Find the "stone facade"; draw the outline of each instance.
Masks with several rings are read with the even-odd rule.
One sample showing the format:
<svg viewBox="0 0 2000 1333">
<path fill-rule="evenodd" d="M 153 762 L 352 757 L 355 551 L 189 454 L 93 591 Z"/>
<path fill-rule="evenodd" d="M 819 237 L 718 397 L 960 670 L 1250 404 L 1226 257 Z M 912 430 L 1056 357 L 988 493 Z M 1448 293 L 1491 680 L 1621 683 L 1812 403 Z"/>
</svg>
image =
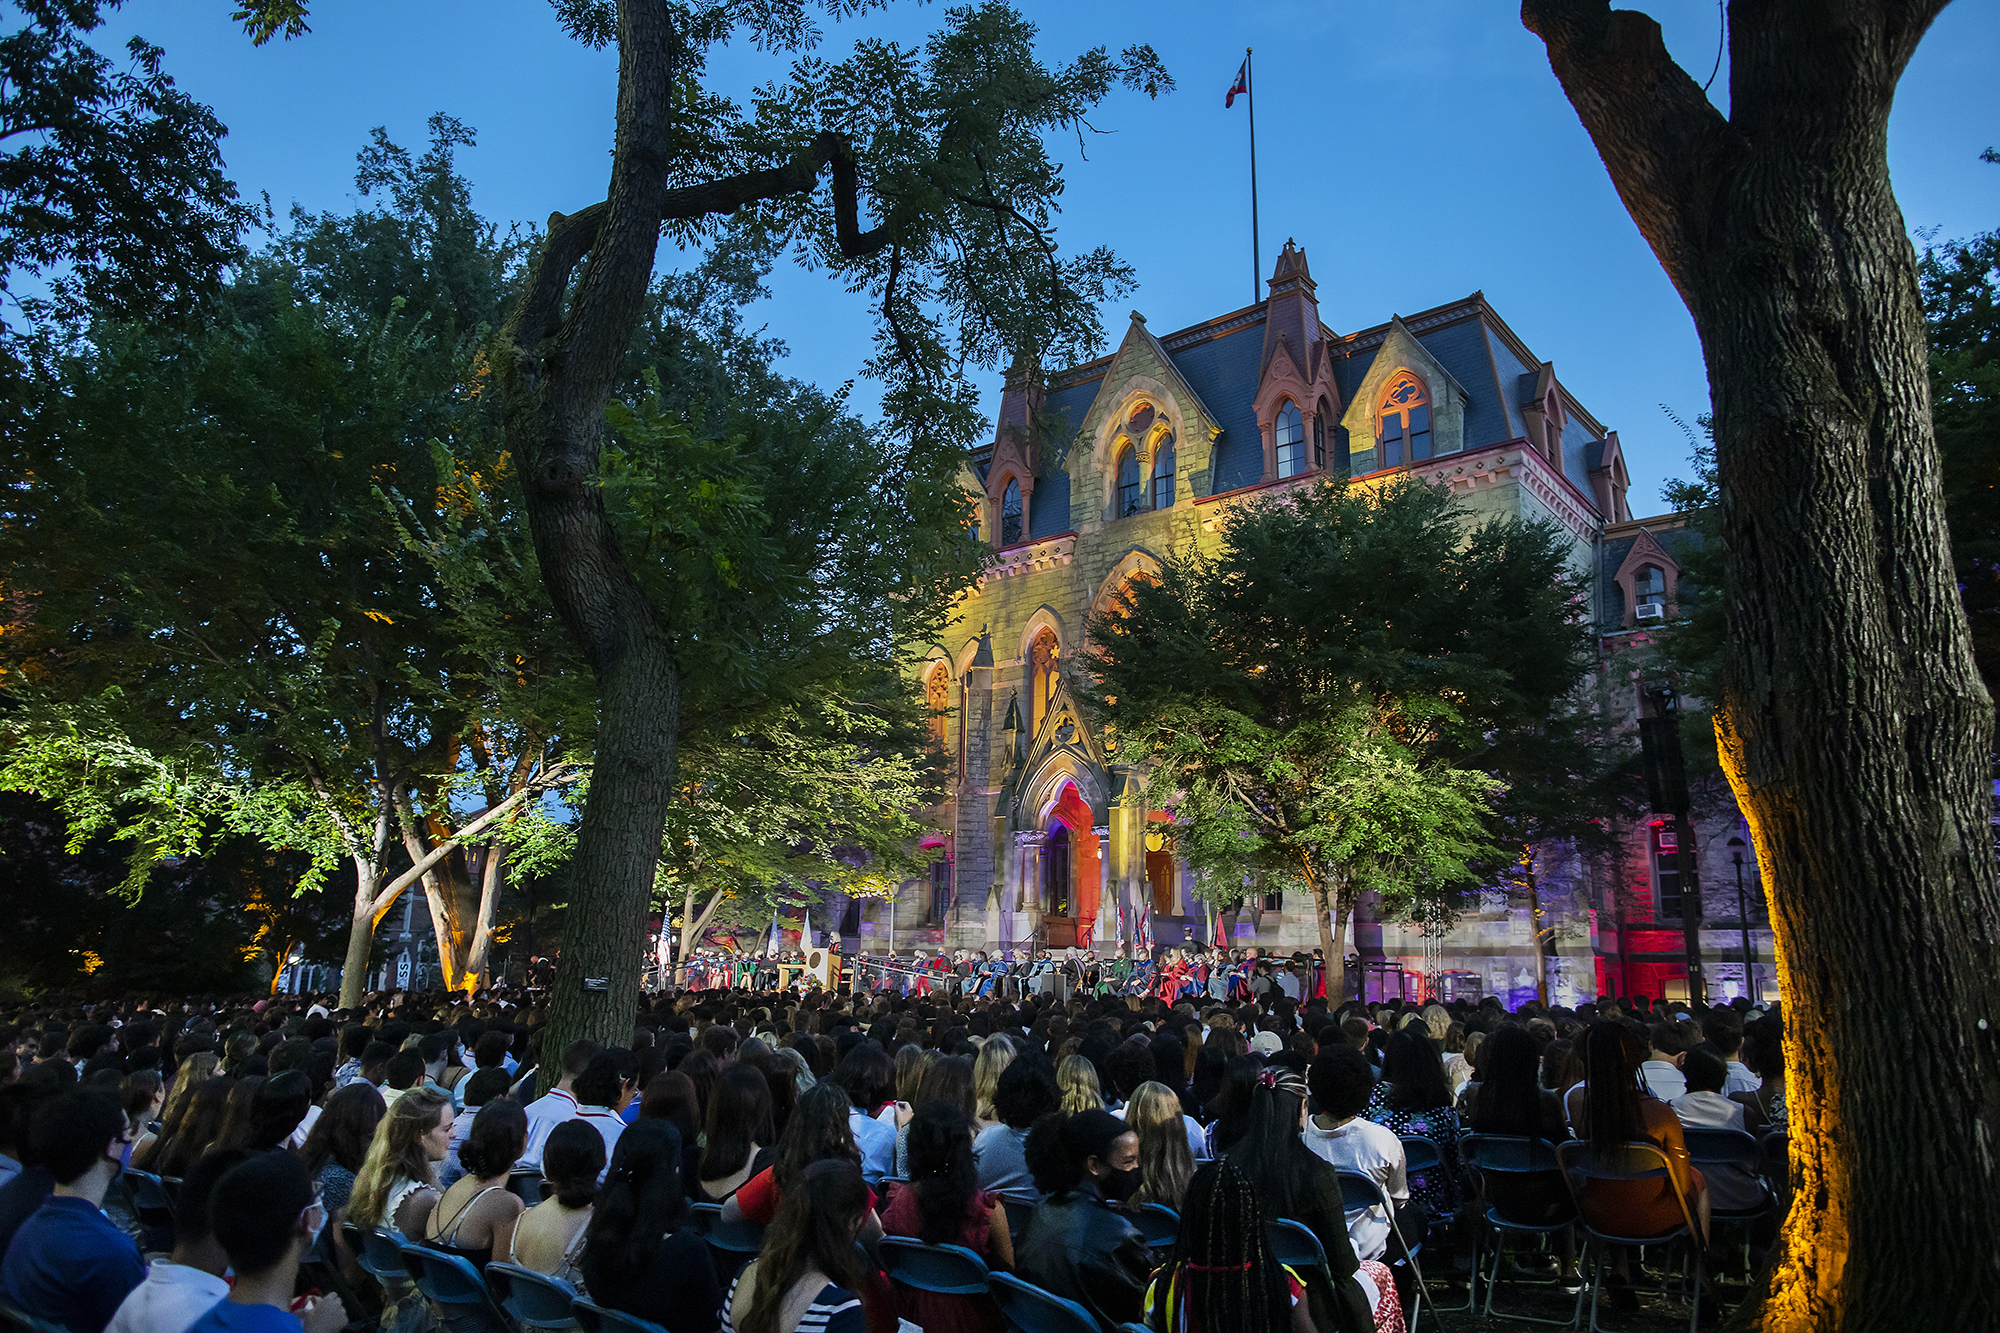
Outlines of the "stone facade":
<svg viewBox="0 0 2000 1333">
<path fill-rule="evenodd" d="M 993 441 L 969 453 L 962 477 L 995 555 L 944 641 L 930 645 L 918 669 L 932 698 L 952 701 L 941 735 L 958 775 L 952 798 L 928 814 L 937 831 L 933 882 L 911 881 L 895 898 L 897 947 L 1119 946 L 1146 913 L 1156 945 L 1217 938 L 1287 952 L 1316 947 L 1319 927 L 1306 902 L 1254 899 L 1220 921 L 1192 891 L 1189 869 L 1147 845 L 1148 812 L 1127 797 L 1130 771 L 1072 705 L 1066 676 L 1090 616 L 1170 552 L 1211 548 L 1227 506 L 1343 471 L 1363 485 L 1410 471 L 1459 493 L 1473 517 L 1549 518 L 1572 535 L 1575 567 L 1593 574 L 1605 701 L 1638 723 L 1651 624 L 1669 611 L 1680 571 L 1671 551 L 1690 537 L 1675 519 L 1633 521 L 1620 447 L 1479 295 L 1342 336 L 1322 324 L 1305 253 L 1287 242 L 1262 303 L 1159 338 L 1136 311 L 1113 355 L 1036 380 L 1010 376 Z M 1672 854 L 1660 859 L 1664 827 L 1649 818 L 1621 831 L 1618 855 L 1586 859 L 1565 845 L 1537 850 L 1537 905 L 1491 892 L 1440 936 L 1359 912 L 1352 943 L 1367 994 L 1534 994 L 1536 905 L 1541 909 L 1551 998 L 1572 1001 L 1605 989 L 1668 995 L 1686 983 Z M 1698 805 L 1693 832 L 1707 909 L 1700 939 L 1713 994 L 1745 988 L 1730 837 L 1746 837 L 1726 794 Z M 1775 992 L 1768 925 L 1753 909 L 1760 992 Z M 886 904 L 854 917 L 863 949 L 887 943 Z M 1757 909 L 1755 861 L 1744 846 L 1746 885 Z"/>
</svg>

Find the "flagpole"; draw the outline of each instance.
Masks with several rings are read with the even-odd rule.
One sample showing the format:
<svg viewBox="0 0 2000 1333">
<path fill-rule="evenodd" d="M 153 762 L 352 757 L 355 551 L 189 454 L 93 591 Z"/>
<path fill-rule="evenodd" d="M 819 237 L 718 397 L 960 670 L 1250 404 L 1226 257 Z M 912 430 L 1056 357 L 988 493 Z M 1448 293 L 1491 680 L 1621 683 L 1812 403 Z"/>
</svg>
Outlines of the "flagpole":
<svg viewBox="0 0 2000 1333">
<path fill-rule="evenodd" d="M 1252 197 L 1253 266 L 1253 305 L 1262 298 L 1260 292 L 1262 281 L 1256 174 L 1254 115 L 1255 111 L 1254 78 L 1251 68 L 1251 48 L 1246 47 L 1246 95 L 1249 105 L 1250 176 Z"/>
</svg>

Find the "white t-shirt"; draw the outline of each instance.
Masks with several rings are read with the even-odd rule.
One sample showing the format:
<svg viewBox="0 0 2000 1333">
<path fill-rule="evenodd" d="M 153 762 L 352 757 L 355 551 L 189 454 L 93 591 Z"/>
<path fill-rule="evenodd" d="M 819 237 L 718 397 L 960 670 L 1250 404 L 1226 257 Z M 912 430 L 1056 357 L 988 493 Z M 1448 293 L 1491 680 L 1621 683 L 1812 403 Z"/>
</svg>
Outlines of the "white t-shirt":
<svg viewBox="0 0 2000 1333">
<path fill-rule="evenodd" d="M 608 1107 L 590 1106 L 579 1106 L 572 1118 L 586 1122 L 597 1129 L 604 1141 L 607 1174 L 618 1140 L 626 1126 L 620 1115 Z M 601 1173 L 600 1184 L 604 1177 Z"/>
<path fill-rule="evenodd" d="M 1642 1064 L 1640 1071 L 1642 1085 L 1657 1099 L 1670 1103 L 1687 1092 L 1685 1076 L 1679 1068 L 1670 1061 L 1654 1060 L 1649 1059 Z"/>
<path fill-rule="evenodd" d="M 286 1146 L 295 1150 L 303 1147 L 306 1140 L 322 1113 L 322 1107 L 315 1105 L 308 1107 L 304 1117 L 286 1141 Z"/>
<path fill-rule="evenodd" d="M 1358 1117 L 1332 1130 L 1321 1128 L 1313 1118 L 1301 1133 L 1307 1147 L 1337 1168 L 1365 1175 L 1379 1182 L 1394 1204 L 1409 1200 L 1404 1146 L 1392 1130 Z M 1358 1259 L 1380 1259 L 1386 1251 L 1391 1219 L 1379 1204 L 1351 1210 L 1346 1212 L 1347 1229 Z"/>
<path fill-rule="evenodd" d="M 1725 1096 L 1733 1093 L 1754 1091 L 1761 1086 L 1761 1079 L 1740 1061 L 1731 1059 L 1728 1063 L 1728 1071 L 1723 1091 Z"/>
<path fill-rule="evenodd" d="M 157 1260 L 149 1266 L 145 1280 L 128 1293 L 107 1327 L 106 1333 L 182 1333 L 230 1292 L 228 1284 L 221 1278 L 196 1268 Z"/>
<path fill-rule="evenodd" d="M 529 1103 L 526 1109 L 527 1132 L 526 1145 L 515 1167 L 520 1170 L 539 1170 L 548 1137 L 556 1126 L 577 1116 L 577 1102 L 570 1093 L 558 1088 Z"/>
<path fill-rule="evenodd" d="M 1718 1209 L 1743 1210 L 1759 1207 L 1766 1198 L 1764 1187 L 1751 1170 L 1733 1163 L 1714 1163 L 1702 1166 L 1713 1207 Z M 1687 1093 L 1671 1102 L 1670 1106 L 1685 1127 L 1745 1130 L 1744 1106 L 1722 1094 L 1704 1091 Z"/>
</svg>

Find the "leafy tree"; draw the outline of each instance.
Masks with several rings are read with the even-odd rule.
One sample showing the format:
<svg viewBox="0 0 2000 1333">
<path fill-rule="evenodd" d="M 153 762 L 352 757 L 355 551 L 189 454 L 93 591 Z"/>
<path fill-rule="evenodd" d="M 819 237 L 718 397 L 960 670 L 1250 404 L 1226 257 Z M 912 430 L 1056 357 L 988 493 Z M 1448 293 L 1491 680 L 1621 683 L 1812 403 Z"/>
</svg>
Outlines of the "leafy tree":
<svg viewBox="0 0 2000 1333">
<path fill-rule="evenodd" d="M 1386 911 L 1422 916 L 1449 906 L 1457 889 L 1494 879 L 1542 839 L 1578 835 L 1595 812 L 1601 749 L 1581 743 L 1587 729 L 1575 703 L 1591 659 L 1567 537 L 1551 525 L 1504 521 L 1474 527 L 1450 492 L 1407 479 L 1368 489 L 1330 480 L 1228 513 L 1213 554 L 1187 553 L 1166 561 L 1156 580 L 1133 585 L 1124 606 L 1092 624 L 1095 707 L 1113 727 L 1118 749 L 1146 771 L 1146 800 L 1172 814 L 1176 849 L 1204 872 L 1200 895 L 1225 901 L 1240 897 L 1245 875 L 1277 876 L 1305 888 L 1317 907 L 1330 990 L 1340 984 L 1346 923 L 1363 892 L 1381 893 Z"/>
<path fill-rule="evenodd" d="M 1904 1144 L 1984 1142 L 2000 1108 L 2000 1050 L 1981 1024 L 1999 1003 L 2000 897 L 1993 852 L 1992 716 L 1952 562 L 1917 262 L 1889 181 L 1886 126 L 1898 82 L 1944 0 L 1871 0 L 1845 5 L 1731 5 L 1727 115 L 1669 55 L 1655 21 L 1597 0 L 1525 0 L 1522 10 L 1639 227 L 1687 304 L 1703 346 L 1713 400 L 1726 630 L 1715 721 L 1722 761 L 1753 834 L 1769 897 L 1784 994 L 1793 1204 L 1760 1290 L 1736 1316 L 1737 1327 L 1831 1330 L 1992 1325 L 2000 1161 L 1988 1154 L 1910 1155 Z"/>
<path fill-rule="evenodd" d="M 31 325 L 51 318 L 71 322 L 88 316 L 159 317 L 199 307 L 216 294 L 222 268 L 239 253 L 237 234 L 253 217 L 222 170 L 219 144 L 226 131 L 210 110 L 184 95 L 164 72 L 162 50 L 135 36 L 128 44 L 129 68 L 120 69 L 86 40 L 118 0 L 23 0 L 15 6 L 21 26 L 0 37 L 0 279 L 0 294 L 22 311 Z"/>
</svg>

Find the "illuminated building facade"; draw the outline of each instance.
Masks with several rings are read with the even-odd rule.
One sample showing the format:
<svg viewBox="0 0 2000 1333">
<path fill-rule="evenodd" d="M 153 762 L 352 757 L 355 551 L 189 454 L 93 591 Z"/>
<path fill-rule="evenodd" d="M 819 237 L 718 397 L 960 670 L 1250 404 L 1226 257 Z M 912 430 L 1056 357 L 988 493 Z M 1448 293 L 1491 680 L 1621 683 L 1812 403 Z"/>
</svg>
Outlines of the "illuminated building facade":
<svg viewBox="0 0 2000 1333">
<path fill-rule="evenodd" d="M 1606 699 L 1639 717 L 1649 630 L 1672 613 L 1685 532 L 1675 519 L 1635 521 L 1617 433 L 1603 428 L 1479 295 L 1343 335 L 1322 324 L 1305 253 L 1287 242 L 1261 303 L 1161 336 L 1136 312 L 1112 355 L 1034 380 L 1017 375 L 1005 387 L 994 439 L 969 453 L 963 477 L 995 559 L 918 669 L 957 779 L 948 801 L 931 811 L 933 872 L 897 895 L 898 946 L 1117 948 L 1146 916 L 1156 944 L 1214 940 L 1217 922 L 1150 824 L 1163 818 L 1125 799 L 1131 775 L 1071 702 L 1065 676 L 1091 615 L 1172 551 L 1211 546 L 1228 506 L 1340 472 L 1364 482 L 1409 472 L 1458 492 L 1472 518 L 1551 519 L 1572 537 L 1575 567 L 1592 574 Z M 1571 1002 L 1604 989 L 1662 996 L 1684 985 L 1681 887 L 1670 829 L 1642 820 L 1622 832 L 1618 856 L 1583 859 L 1567 847 L 1542 848 L 1536 862 L 1551 999 Z M 1528 904 L 1492 892 L 1429 945 L 1414 926 L 1372 919 L 1365 902 L 1350 941 L 1370 994 L 1420 994 L 1427 978 L 1448 993 L 1533 997 L 1535 941 Z M 1708 890 L 1702 941 L 1712 995 L 1745 988 L 1729 837 L 1744 835 L 1725 792 L 1720 815 L 1693 823 L 1701 882 Z M 1276 894 L 1244 899 L 1220 923 L 1233 944 L 1290 954 L 1319 944 L 1311 903 Z M 1753 858 L 1744 867 L 1764 990 L 1776 984 Z M 876 907 L 848 912 L 848 931 L 879 947 L 888 929 Z"/>
</svg>

